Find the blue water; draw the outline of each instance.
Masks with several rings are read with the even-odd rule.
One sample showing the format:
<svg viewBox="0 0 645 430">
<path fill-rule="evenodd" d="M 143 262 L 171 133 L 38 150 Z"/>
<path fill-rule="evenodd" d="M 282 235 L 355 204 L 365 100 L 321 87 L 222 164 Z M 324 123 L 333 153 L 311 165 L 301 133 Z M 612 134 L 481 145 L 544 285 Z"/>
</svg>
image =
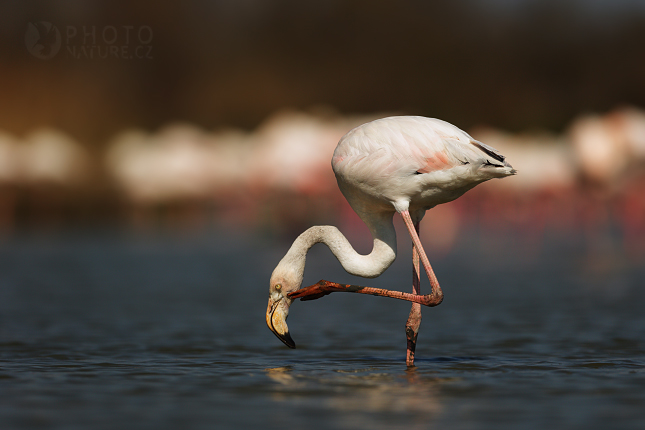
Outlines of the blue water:
<svg viewBox="0 0 645 430">
<path fill-rule="evenodd" d="M 445 292 L 445 301 L 437 308 L 424 308 L 415 368 L 406 369 L 404 324 L 410 307 L 408 303 L 377 297 L 339 293 L 315 301 L 294 303 L 288 322 L 298 349 L 289 351 L 264 325 L 269 275 L 289 243 L 279 240 L 212 231 L 197 235 L 134 235 L 121 232 L 21 236 L 0 240 L 0 429 L 209 429 L 232 428 L 293 429 L 645 429 L 645 266 L 610 247 L 592 251 L 582 239 L 547 240 L 540 250 L 530 249 L 519 239 L 508 236 L 503 244 L 481 234 L 466 235 L 449 255 L 431 259 Z M 305 282 L 309 285 L 320 278 L 409 291 L 411 280 L 408 243 L 404 246 L 397 261 L 382 278 L 366 281 L 346 275 L 325 247 L 315 247 L 309 256 Z"/>
</svg>

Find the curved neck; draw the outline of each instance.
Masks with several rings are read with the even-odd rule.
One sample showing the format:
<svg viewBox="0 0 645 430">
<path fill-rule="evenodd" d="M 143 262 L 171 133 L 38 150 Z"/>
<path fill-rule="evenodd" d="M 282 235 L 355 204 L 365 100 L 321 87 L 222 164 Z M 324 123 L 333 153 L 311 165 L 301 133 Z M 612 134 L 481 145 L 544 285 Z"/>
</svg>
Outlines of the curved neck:
<svg viewBox="0 0 645 430">
<path fill-rule="evenodd" d="M 296 239 L 280 264 L 287 264 L 302 277 L 307 252 L 315 243 L 323 243 L 327 245 L 346 271 L 353 275 L 369 278 L 377 277 L 385 271 L 396 258 L 396 235 L 392 220 L 393 213 L 384 213 L 382 214 L 374 214 L 364 219 L 374 238 L 372 251 L 367 255 L 362 255 L 357 253 L 343 234 L 335 226 L 315 226 L 308 229 Z"/>
</svg>

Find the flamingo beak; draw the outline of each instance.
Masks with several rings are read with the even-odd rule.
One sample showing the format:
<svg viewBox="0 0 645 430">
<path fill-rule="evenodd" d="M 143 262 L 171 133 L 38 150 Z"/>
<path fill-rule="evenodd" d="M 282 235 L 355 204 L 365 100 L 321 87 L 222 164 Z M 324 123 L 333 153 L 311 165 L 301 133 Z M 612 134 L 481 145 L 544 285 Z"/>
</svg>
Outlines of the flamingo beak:
<svg viewBox="0 0 645 430">
<path fill-rule="evenodd" d="M 282 342 L 290 348 L 295 349 L 296 347 L 295 343 L 291 337 L 286 322 L 288 316 L 289 306 L 288 300 L 282 297 L 276 300 L 270 297 L 269 300 L 266 315 L 266 321 L 269 328 Z"/>
</svg>

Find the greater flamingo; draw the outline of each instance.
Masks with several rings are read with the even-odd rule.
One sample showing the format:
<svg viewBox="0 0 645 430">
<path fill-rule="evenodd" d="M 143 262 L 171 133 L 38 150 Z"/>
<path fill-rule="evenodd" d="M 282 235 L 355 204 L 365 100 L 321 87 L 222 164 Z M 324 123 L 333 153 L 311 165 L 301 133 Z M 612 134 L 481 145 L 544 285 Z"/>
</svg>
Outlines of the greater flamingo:
<svg viewBox="0 0 645 430">
<path fill-rule="evenodd" d="M 342 137 L 333 154 L 332 167 L 341 191 L 353 209 L 368 227 L 373 237 L 373 249 L 369 255 L 359 255 L 335 226 L 313 226 L 299 236 L 274 270 L 270 280 L 270 295 L 265 320 L 273 333 L 290 348 L 296 348 L 286 323 L 289 307 L 294 299 L 311 300 L 336 291 L 355 292 L 397 298 L 414 302 L 406 325 L 407 349 L 406 363 L 412 367 L 421 314 L 420 305 L 435 306 L 442 302 L 443 294 L 418 236 L 420 222 L 427 210 L 439 204 L 454 200 L 478 184 L 491 179 L 514 175 L 516 171 L 497 150 L 477 141 L 460 129 L 442 120 L 415 116 L 398 116 L 375 120 L 355 128 Z M 379 277 L 396 258 L 396 236 L 392 217 L 396 211 L 401 214 L 413 243 L 413 294 L 323 281 L 301 290 L 307 252 L 316 243 L 325 243 L 348 273 L 367 278 Z M 419 258 L 431 283 L 432 291 L 427 295 L 420 295 Z"/>
</svg>

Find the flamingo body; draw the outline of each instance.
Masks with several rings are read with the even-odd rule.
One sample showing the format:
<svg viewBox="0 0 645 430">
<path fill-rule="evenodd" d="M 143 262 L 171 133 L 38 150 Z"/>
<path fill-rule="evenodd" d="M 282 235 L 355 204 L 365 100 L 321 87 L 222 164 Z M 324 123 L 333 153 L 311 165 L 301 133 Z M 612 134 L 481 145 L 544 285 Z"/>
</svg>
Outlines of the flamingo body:
<svg viewBox="0 0 645 430">
<path fill-rule="evenodd" d="M 423 264 L 433 288 L 431 302 L 434 306 L 442 301 L 443 294 L 418 237 L 419 223 L 427 210 L 439 204 L 454 200 L 481 182 L 517 173 L 498 151 L 476 140 L 458 128 L 442 120 L 413 116 L 399 116 L 380 119 L 356 127 L 340 139 L 332 158 L 332 166 L 340 189 L 353 209 L 367 225 L 374 239 L 373 250 L 367 255 L 359 255 L 338 229 L 332 226 L 314 226 L 305 231 L 296 239 L 271 276 L 269 301 L 266 316 L 267 325 L 288 347 L 296 348 L 285 324 L 292 296 L 302 285 L 307 250 L 316 243 L 325 243 L 348 273 L 368 278 L 377 277 L 387 269 L 396 257 L 396 235 L 392 220 L 393 215 L 397 212 L 401 214 L 414 244 L 413 263 L 414 270 L 413 289 L 419 298 L 419 259 Z M 408 364 L 413 363 L 417 332 L 421 317 L 417 300 L 413 306 L 406 330 L 408 334 Z M 411 352 L 410 341 L 414 344 Z"/>
<path fill-rule="evenodd" d="M 340 189 L 354 210 L 359 214 L 376 210 L 400 212 L 404 210 L 420 213 L 437 205 L 454 200 L 481 182 L 515 173 L 512 168 L 496 150 L 476 140 L 458 128 L 442 120 L 415 116 L 399 116 L 376 120 L 353 129 L 341 139 L 333 155 L 332 164 Z"/>
</svg>

